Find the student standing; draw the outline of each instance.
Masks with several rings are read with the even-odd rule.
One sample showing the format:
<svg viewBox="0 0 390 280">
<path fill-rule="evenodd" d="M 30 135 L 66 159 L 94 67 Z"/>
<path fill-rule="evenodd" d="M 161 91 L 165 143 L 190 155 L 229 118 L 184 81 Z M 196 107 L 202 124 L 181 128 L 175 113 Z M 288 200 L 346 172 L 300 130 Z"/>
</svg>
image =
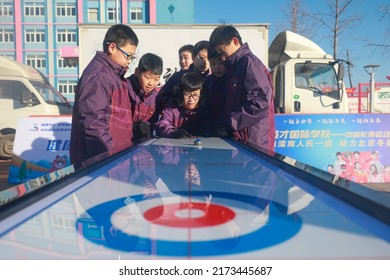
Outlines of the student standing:
<svg viewBox="0 0 390 280">
<path fill-rule="evenodd" d="M 203 40 L 196 43 L 193 50 L 192 55 L 193 62 L 188 69 L 184 70 L 174 73 L 160 90 L 156 99 L 156 103 L 158 112 L 162 112 L 163 109 L 167 103 L 170 98 L 171 98 L 174 91 L 174 87 L 180 82 L 180 80 L 184 73 L 189 72 L 194 72 L 200 74 L 204 80 L 211 72 L 208 58 L 208 54 L 209 42 Z"/>
<path fill-rule="evenodd" d="M 153 130 L 158 117 L 155 108 L 155 99 L 158 92 L 156 88 L 160 83 L 160 79 L 163 69 L 163 61 L 161 57 L 151 53 L 147 53 L 142 56 L 134 73 L 128 79 L 130 82 L 129 92 L 131 97 L 133 116 L 133 145 L 149 138 Z"/>
<path fill-rule="evenodd" d="M 124 76 L 134 56 L 138 43 L 138 39 L 135 33 L 128 25 L 118 24 L 110 27 L 106 33 L 103 43 L 103 51 L 98 51 L 83 72 L 76 89 L 72 120 L 70 151 L 70 156 L 71 162 L 77 168 L 97 161 L 112 154 L 120 151 L 132 145 L 132 114 L 129 94 L 128 93 L 128 83 Z"/>
<path fill-rule="evenodd" d="M 273 151 L 275 134 L 274 115 L 273 88 L 270 75 L 268 70 L 259 58 L 252 53 L 247 43 L 243 43 L 239 33 L 233 25 L 221 25 L 213 30 L 209 40 L 211 47 L 221 54 L 227 68 L 225 105 L 224 106 L 225 117 L 224 122 L 220 123 L 218 131 L 221 136 L 226 136 L 227 133 L 231 134 L 235 139 L 243 143 Z"/>
<path fill-rule="evenodd" d="M 210 128 L 213 132 L 213 128 L 217 126 L 221 118 L 223 118 L 223 114 L 225 98 L 226 90 L 226 72 L 227 70 L 222 59 L 221 55 L 213 49 L 208 49 L 208 57 L 210 65 L 211 74 L 205 79 L 204 89 L 206 97 L 206 111 L 208 112 L 210 121 Z"/>
<path fill-rule="evenodd" d="M 193 62 L 192 53 L 194 49 L 194 46 L 190 44 L 188 44 L 179 48 L 178 52 L 179 56 L 179 60 L 180 70 L 187 70 Z"/>
</svg>

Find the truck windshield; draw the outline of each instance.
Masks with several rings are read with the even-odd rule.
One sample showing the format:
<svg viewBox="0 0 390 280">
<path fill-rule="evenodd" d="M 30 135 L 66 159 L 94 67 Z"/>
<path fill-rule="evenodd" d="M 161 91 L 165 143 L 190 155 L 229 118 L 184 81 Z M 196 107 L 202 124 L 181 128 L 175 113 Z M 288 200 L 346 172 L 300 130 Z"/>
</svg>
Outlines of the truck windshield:
<svg viewBox="0 0 390 280">
<path fill-rule="evenodd" d="M 42 97 L 48 104 L 67 104 L 67 102 L 65 98 L 50 84 L 36 81 L 31 81 L 31 83 L 38 92 Z"/>
<path fill-rule="evenodd" d="M 340 96 L 338 87 L 337 78 L 335 70 L 332 65 L 307 62 L 305 63 L 300 63 L 295 65 L 295 73 L 296 79 L 295 83 L 297 88 L 304 88 L 316 93 L 327 96 L 331 98 L 339 100 Z"/>
</svg>

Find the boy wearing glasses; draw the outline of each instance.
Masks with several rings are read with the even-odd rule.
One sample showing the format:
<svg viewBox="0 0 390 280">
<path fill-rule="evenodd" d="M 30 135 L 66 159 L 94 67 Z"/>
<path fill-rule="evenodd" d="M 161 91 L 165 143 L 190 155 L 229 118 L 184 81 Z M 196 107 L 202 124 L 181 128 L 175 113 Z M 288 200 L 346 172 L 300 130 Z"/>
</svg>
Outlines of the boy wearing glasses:
<svg viewBox="0 0 390 280">
<path fill-rule="evenodd" d="M 208 54 L 209 42 L 203 40 L 195 44 L 192 54 L 193 63 L 186 70 L 182 70 L 173 74 L 159 91 L 156 99 L 157 109 L 160 114 L 163 109 L 169 100 L 173 96 L 174 88 L 179 82 L 184 73 L 190 72 L 194 72 L 200 74 L 204 80 L 211 73 L 208 58 Z"/>
<path fill-rule="evenodd" d="M 174 96 L 163 110 L 161 118 L 156 125 L 156 133 L 158 137 L 175 138 L 181 138 L 193 136 L 202 136 L 207 129 L 207 121 L 204 109 L 204 95 L 202 94 L 203 84 L 203 79 L 201 75 L 195 72 L 188 72 L 183 74 L 178 84 L 174 90 Z"/>
<path fill-rule="evenodd" d="M 132 114 L 127 81 L 124 77 L 134 56 L 138 43 L 138 39 L 134 31 L 128 25 L 118 24 L 110 27 L 106 33 L 103 43 L 103 51 L 98 51 L 83 72 L 78 82 L 75 94 L 75 101 L 73 110 L 70 149 L 70 155 L 71 163 L 77 168 L 96 162 L 110 155 L 120 151 L 132 145 Z"/>
<path fill-rule="evenodd" d="M 252 53 L 247 43 L 243 43 L 239 33 L 232 25 L 221 25 L 214 29 L 209 40 L 211 47 L 217 51 L 221 55 L 227 69 L 225 101 L 224 104 L 224 117 L 217 130 L 217 136 L 227 136 L 229 133 L 235 139 L 245 144 L 250 144 L 271 151 L 274 149 L 274 139 L 275 135 L 274 116 L 273 89 L 271 78 L 268 70 L 259 58 Z"/>
<path fill-rule="evenodd" d="M 149 139 L 151 134 L 154 129 L 155 122 L 157 121 L 158 116 L 155 111 L 155 99 L 158 92 L 156 88 L 160 84 L 160 80 L 163 70 L 163 61 L 161 57 L 151 53 L 146 53 L 141 58 L 134 74 L 131 75 L 128 79 L 130 83 L 129 92 L 131 99 L 133 115 L 133 144 L 135 144 Z"/>
</svg>

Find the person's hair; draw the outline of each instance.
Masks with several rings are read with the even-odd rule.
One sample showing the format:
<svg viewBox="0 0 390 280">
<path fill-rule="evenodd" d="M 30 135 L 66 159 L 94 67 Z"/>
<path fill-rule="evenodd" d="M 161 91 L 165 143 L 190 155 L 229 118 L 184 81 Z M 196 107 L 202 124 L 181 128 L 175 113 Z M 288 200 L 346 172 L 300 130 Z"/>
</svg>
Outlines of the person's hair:
<svg viewBox="0 0 390 280">
<path fill-rule="evenodd" d="M 120 47 L 122 47 L 127 44 L 132 44 L 130 45 L 138 46 L 139 41 L 137 36 L 133 29 L 128 26 L 128 25 L 121 24 L 117 24 L 111 26 L 106 33 L 105 36 L 103 43 L 103 51 L 107 53 L 109 43 L 114 43 Z"/>
<path fill-rule="evenodd" d="M 177 99 L 177 103 L 179 106 L 183 106 L 184 102 L 184 91 L 190 91 L 201 90 L 201 93 L 200 98 L 198 102 L 199 106 L 204 103 L 203 98 L 204 94 L 202 94 L 203 86 L 203 78 L 200 74 L 195 72 L 190 71 L 185 73 L 184 73 L 180 79 L 179 83 L 174 87 L 174 93 Z"/>
<path fill-rule="evenodd" d="M 162 58 L 154 54 L 150 53 L 145 53 L 140 59 L 138 66 L 138 71 L 141 73 L 148 71 L 155 75 L 161 75 L 163 71 L 163 62 Z"/>
<path fill-rule="evenodd" d="M 213 48 L 209 47 L 208 52 L 208 59 L 209 61 L 213 59 L 216 60 L 222 60 L 222 55 Z"/>
<path fill-rule="evenodd" d="M 192 58 L 195 58 L 197 54 L 201 51 L 205 49 L 208 50 L 210 45 L 208 41 L 204 40 L 197 42 L 194 46 L 194 48 L 192 52 Z"/>
<path fill-rule="evenodd" d="M 194 47 L 192 44 L 186 44 L 179 48 L 178 53 L 180 56 L 180 52 L 181 53 L 186 51 L 191 53 L 192 54 Z"/>
<path fill-rule="evenodd" d="M 239 33 L 235 27 L 231 25 L 224 25 L 226 24 L 218 26 L 214 29 L 210 36 L 209 43 L 210 41 L 210 46 L 215 49 L 217 47 L 221 45 L 226 45 L 230 43 L 234 37 L 236 37 L 241 45 L 242 45 L 242 41 L 241 37 Z"/>
</svg>

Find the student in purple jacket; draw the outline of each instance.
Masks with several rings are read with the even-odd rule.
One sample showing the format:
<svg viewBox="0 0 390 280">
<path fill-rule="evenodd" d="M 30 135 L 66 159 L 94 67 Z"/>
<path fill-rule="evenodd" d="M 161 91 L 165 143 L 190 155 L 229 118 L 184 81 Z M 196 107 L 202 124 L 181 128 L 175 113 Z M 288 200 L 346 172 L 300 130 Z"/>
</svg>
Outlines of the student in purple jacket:
<svg viewBox="0 0 390 280">
<path fill-rule="evenodd" d="M 192 44 L 186 44 L 179 48 L 178 52 L 179 56 L 179 60 L 180 70 L 184 70 L 188 69 L 191 64 L 193 63 L 193 59 L 192 54 L 194 47 Z"/>
<path fill-rule="evenodd" d="M 156 133 L 158 137 L 179 138 L 194 136 L 203 136 L 207 130 L 207 125 L 208 123 L 204 109 L 204 94 L 202 93 L 203 85 L 203 78 L 199 73 L 193 72 L 187 72 L 181 77 L 180 81 L 174 90 L 174 96 L 163 110 L 161 118 L 156 127 Z"/>
<path fill-rule="evenodd" d="M 149 139 L 155 124 L 157 122 L 158 116 L 155 109 L 155 100 L 158 92 L 156 88 L 160 83 L 160 78 L 163 71 L 163 61 L 161 57 L 151 53 L 147 53 L 142 56 L 134 73 L 127 79 L 130 81 L 129 92 L 131 99 L 133 115 L 133 145 Z"/>
<path fill-rule="evenodd" d="M 221 25 L 214 29 L 209 40 L 211 47 L 221 54 L 227 68 L 226 93 L 224 107 L 224 119 L 219 125 L 219 129 L 216 130 L 218 136 L 232 135 L 234 139 L 246 144 L 250 144 L 273 152 L 274 146 L 275 129 L 274 120 L 274 112 L 273 89 L 271 78 L 268 70 L 261 60 L 252 53 L 247 43 L 243 43 L 239 33 L 233 25 Z"/>
<path fill-rule="evenodd" d="M 210 122 L 210 126 L 211 132 L 218 123 L 223 116 L 224 105 L 226 90 L 226 72 L 227 70 L 222 59 L 221 55 L 213 49 L 208 49 L 208 55 L 210 67 L 212 73 L 206 78 L 204 86 L 204 91 L 206 95 L 206 109 L 209 115 Z"/>
<path fill-rule="evenodd" d="M 134 31 L 128 25 L 118 24 L 110 27 L 106 33 L 103 43 L 103 51 L 98 51 L 94 57 L 83 71 L 76 88 L 70 142 L 70 159 L 75 168 L 96 162 L 103 158 L 120 151 L 132 145 L 132 115 L 130 99 L 128 92 L 128 83 L 124 76 L 134 56 L 138 43 L 138 39 Z"/>
<path fill-rule="evenodd" d="M 157 109 L 160 113 L 171 97 L 174 91 L 174 87 L 179 83 L 181 78 L 184 73 L 191 72 L 195 72 L 201 75 L 205 79 L 211 73 L 209 64 L 208 57 L 209 42 L 204 40 L 197 42 L 194 46 L 192 54 L 193 63 L 189 67 L 188 69 L 182 70 L 173 74 L 167 81 L 159 91 L 156 100 Z"/>
</svg>

